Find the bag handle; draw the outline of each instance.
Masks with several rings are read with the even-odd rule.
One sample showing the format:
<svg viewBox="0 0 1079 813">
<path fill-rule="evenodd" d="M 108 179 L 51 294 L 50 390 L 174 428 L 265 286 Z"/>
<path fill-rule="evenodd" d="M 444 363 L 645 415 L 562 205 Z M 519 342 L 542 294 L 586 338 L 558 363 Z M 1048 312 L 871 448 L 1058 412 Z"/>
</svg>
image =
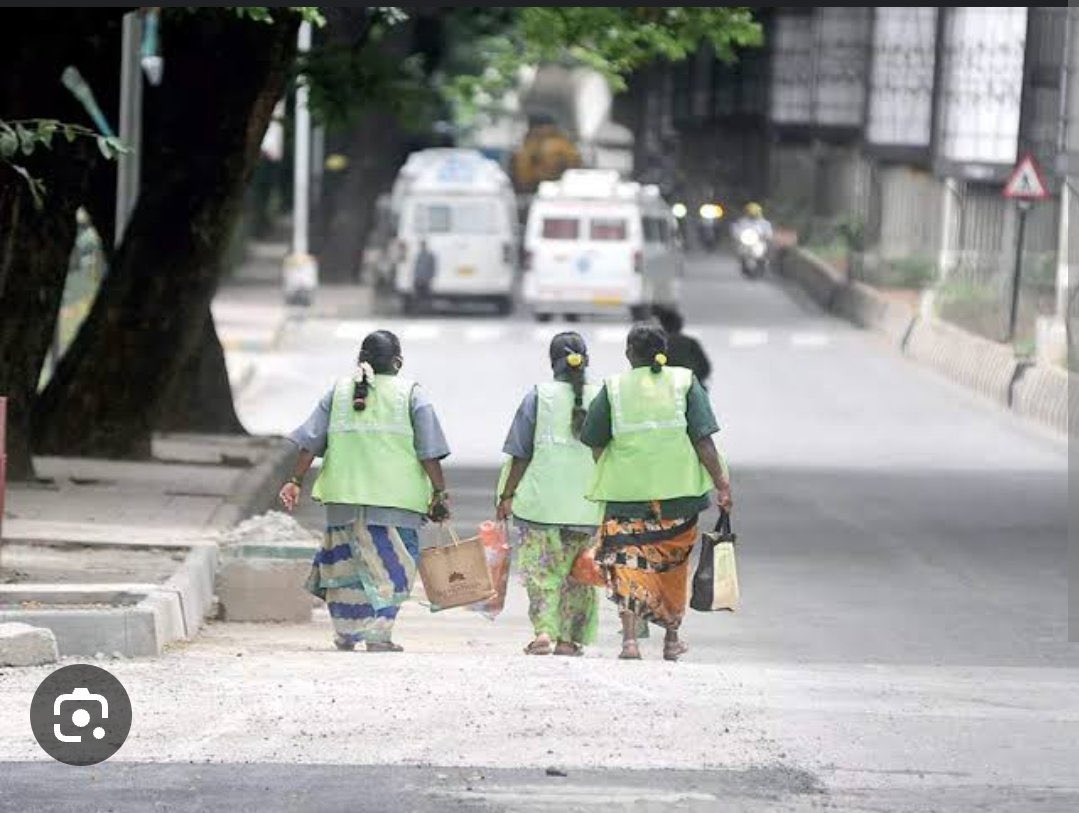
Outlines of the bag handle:
<svg viewBox="0 0 1079 813">
<path fill-rule="evenodd" d="M 728 537 L 733 541 L 735 537 L 731 528 L 731 521 L 730 512 L 725 509 L 720 509 L 720 514 L 715 525 L 714 532 L 724 537 Z"/>
<path fill-rule="evenodd" d="M 459 545 L 460 541 L 459 537 L 453 525 L 448 522 L 438 523 L 440 530 L 440 536 L 444 536 L 448 534 L 454 546 Z"/>
</svg>

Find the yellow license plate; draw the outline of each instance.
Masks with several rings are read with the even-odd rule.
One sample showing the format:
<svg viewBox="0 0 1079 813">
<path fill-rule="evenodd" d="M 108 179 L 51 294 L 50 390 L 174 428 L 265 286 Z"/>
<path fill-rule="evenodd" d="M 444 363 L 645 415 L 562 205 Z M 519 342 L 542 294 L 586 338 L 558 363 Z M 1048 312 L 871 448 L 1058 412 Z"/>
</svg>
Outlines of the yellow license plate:
<svg viewBox="0 0 1079 813">
<path fill-rule="evenodd" d="M 476 274 L 476 269 L 472 266 L 460 266 L 457 270 L 457 275 L 463 277 L 472 276 Z"/>
<path fill-rule="evenodd" d="M 598 295 L 593 297 L 593 304 L 600 305 L 621 305 L 623 301 L 622 297 L 615 295 Z"/>
</svg>

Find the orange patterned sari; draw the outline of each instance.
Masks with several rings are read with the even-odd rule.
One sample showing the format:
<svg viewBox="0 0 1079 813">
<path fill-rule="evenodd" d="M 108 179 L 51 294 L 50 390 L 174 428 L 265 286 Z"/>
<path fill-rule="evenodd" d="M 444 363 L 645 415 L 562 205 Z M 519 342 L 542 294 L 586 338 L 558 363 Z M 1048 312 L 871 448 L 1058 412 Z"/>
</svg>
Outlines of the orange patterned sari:
<svg viewBox="0 0 1079 813">
<path fill-rule="evenodd" d="M 688 598 L 689 560 L 697 537 L 697 517 L 662 520 L 636 519 L 631 520 L 609 519 L 601 527 L 601 546 L 596 558 L 606 575 L 609 598 L 617 604 L 620 611 L 631 611 L 641 619 L 669 630 L 677 630 L 685 614 Z"/>
</svg>

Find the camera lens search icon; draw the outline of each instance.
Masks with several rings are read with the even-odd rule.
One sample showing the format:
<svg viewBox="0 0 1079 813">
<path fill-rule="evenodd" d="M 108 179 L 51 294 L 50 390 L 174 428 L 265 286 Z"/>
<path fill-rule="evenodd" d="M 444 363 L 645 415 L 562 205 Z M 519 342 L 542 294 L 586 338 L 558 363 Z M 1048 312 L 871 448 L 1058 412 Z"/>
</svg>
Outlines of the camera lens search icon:
<svg viewBox="0 0 1079 813">
<path fill-rule="evenodd" d="M 108 671 L 96 666 L 77 664 L 58 669 L 43 681 L 35 693 L 31 706 L 31 728 L 39 744 L 51 757 L 66 764 L 83 766 L 96 764 L 113 756 L 125 742 L 130 729 L 132 714 L 130 700 L 122 684 Z"/>
</svg>

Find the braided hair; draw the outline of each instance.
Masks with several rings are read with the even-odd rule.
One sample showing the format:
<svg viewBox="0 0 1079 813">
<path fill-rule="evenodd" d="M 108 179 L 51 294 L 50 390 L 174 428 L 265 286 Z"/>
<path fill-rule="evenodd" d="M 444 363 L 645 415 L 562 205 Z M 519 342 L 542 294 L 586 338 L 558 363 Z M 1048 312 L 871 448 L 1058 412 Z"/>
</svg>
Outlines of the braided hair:
<svg viewBox="0 0 1079 813">
<path fill-rule="evenodd" d="M 359 369 L 355 378 L 353 396 L 353 408 L 357 411 L 363 411 L 366 407 L 369 387 L 375 374 L 395 374 L 399 368 L 399 363 L 401 356 L 401 345 L 396 335 L 389 331 L 380 330 L 368 334 L 362 343 L 358 358 Z"/>
<path fill-rule="evenodd" d="M 571 430 L 574 437 L 578 439 L 586 416 L 586 411 L 583 404 L 583 393 L 585 381 L 585 372 L 588 365 L 588 348 L 583 338 L 577 332 L 561 332 L 552 338 L 549 348 L 549 356 L 554 374 L 566 376 L 573 389 L 574 399 L 571 421 Z"/>
<path fill-rule="evenodd" d="M 638 323 L 632 327 L 627 337 L 627 352 L 634 367 L 649 366 L 653 374 L 658 374 L 667 362 L 668 335 L 664 329 L 655 323 Z"/>
</svg>

